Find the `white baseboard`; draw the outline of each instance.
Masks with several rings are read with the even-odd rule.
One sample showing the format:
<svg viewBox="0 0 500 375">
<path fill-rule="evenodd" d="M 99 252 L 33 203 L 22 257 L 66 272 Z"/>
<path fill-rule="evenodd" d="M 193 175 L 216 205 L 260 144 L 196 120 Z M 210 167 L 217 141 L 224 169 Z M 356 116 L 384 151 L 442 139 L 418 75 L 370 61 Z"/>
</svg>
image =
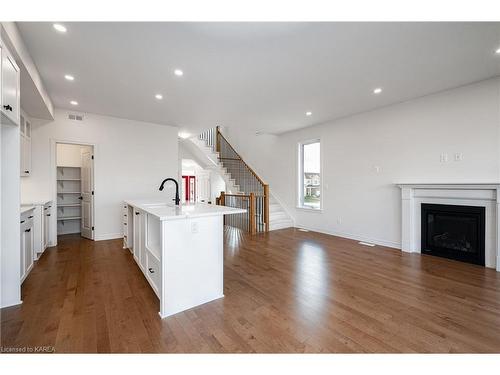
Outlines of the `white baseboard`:
<svg viewBox="0 0 500 375">
<path fill-rule="evenodd" d="M 117 239 L 122 239 L 123 237 L 123 233 L 109 233 L 111 234 L 106 234 L 97 236 L 93 239 L 96 241 L 99 241 Z"/>
<path fill-rule="evenodd" d="M 3 304 L 0 308 L 5 308 L 14 306 L 22 304 L 22 300 L 20 300 L 13 302 L 9 302 L 4 305 Z"/>
<path fill-rule="evenodd" d="M 353 240 L 372 243 L 377 245 L 394 248 L 400 250 L 401 250 L 401 243 L 374 238 L 348 233 L 336 231 L 327 231 L 310 227 L 304 226 L 300 226 L 300 227 L 308 230 L 330 235 L 336 236 Z"/>
</svg>

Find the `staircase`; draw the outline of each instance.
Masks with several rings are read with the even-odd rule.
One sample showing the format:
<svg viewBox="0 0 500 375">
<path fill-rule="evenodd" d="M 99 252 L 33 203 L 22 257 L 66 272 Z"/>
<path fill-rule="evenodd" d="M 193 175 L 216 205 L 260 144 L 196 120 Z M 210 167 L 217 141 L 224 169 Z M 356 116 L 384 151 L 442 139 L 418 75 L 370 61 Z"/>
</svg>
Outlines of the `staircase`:
<svg viewBox="0 0 500 375">
<path fill-rule="evenodd" d="M 235 207 L 247 208 L 248 214 L 246 219 L 233 221 L 227 224 L 247 229 L 251 232 L 262 232 L 293 227 L 293 221 L 278 200 L 270 193 L 268 185 L 264 183 L 236 152 L 217 127 L 206 131 L 196 137 L 189 138 L 185 145 L 190 147 L 191 152 L 196 153 L 198 157 L 202 156 L 207 162 L 207 168 L 215 171 L 222 177 L 226 184 L 226 189 L 224 193 L 218 200 L 219 204 Z"/>
<path fill-rule="evenodd" d="M 195 152 L 192 147 L 189 147 L 189 143 L 195 146 L 198 151 L 197 156 L 200 157 L 200 153 L 205 160 L 209 160 L 205 168 L 216 171 L 223 179 L 226 185 L 226 192 L 233 194 L 244 194 L 240 189 L 239 185 L 237 185 L 235 180 L 219 160 L 218 155 L 215 151 L 202 140 L 196 136 L 188 139 L 189 142 L 184 144 L 190 148 L 191 152 Z"/>
<path fill-rule="evenodd" d="M 269 209 L 270 213 L 269 217 L 270 219 L 270 224 L 269 229 L 270 231 L 292 227 L 294 226 L 293 220 L 291 218 L 283 208 L 281 204 L 276 200 L 271 193 Z"/>
</svg>

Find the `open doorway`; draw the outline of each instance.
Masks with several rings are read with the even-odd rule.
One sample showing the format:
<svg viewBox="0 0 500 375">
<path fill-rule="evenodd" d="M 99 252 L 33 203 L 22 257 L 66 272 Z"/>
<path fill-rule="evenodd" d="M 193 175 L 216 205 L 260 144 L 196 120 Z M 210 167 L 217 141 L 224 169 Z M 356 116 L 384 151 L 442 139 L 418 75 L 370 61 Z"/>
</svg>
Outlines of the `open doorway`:
<svg viewBox="0 0 500 375">
<path fill-rule="evenodd" d="M 184 204 L 188 202 L 193 203 L 197 202 L 204 203 L 215 203 L 216 198 L 220 193 L 220 192 L 225 190 L 225 182 L 217 173 L 212 170 L 202 168 L 195 160 L 183 158 L 181 161 L 182 171 L 182 182 L 181 187 L 182 195 L 181 199 Z"/>
<path fill-rule="evenodd" d="M 56 193 L 57 197 L 56 203 L 57 217 L 57 235 L 78 234 L 85 238 L 94 240 L 94 146 L 90 145 L 63 143 L 65 142 L 56 142 L 56 185 L 57 189 Z"/>
</svg>

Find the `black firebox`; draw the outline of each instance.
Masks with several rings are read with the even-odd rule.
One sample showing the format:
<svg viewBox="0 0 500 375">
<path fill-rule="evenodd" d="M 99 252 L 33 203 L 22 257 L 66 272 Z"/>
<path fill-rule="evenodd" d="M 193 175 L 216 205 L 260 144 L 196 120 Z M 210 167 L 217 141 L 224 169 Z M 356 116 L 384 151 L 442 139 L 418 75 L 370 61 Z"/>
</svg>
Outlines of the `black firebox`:
<svg viewBox="0 0 500 375">
<path fill-rule="evenodd" d="M 434 204 L 421 204 L 421 250 L 422 254 L 428 254 L 485 266 L 485 207 Z"/>
</svg>

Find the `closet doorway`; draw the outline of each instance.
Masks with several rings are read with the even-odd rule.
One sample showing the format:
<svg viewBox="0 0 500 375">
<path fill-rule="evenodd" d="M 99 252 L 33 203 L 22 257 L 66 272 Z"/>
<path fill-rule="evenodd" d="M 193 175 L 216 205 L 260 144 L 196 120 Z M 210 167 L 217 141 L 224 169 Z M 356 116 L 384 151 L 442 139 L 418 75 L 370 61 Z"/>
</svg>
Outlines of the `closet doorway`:
<svg viewBox="0 0 500 375">
<path fill-rule="evenodd" d="M 94 240 L 94 146 L 87 145 L 58 142 L 56 144 L 56 176 L 57 235 L 74 234 L 79 233 L 82 237 Z"/>
</svg>

